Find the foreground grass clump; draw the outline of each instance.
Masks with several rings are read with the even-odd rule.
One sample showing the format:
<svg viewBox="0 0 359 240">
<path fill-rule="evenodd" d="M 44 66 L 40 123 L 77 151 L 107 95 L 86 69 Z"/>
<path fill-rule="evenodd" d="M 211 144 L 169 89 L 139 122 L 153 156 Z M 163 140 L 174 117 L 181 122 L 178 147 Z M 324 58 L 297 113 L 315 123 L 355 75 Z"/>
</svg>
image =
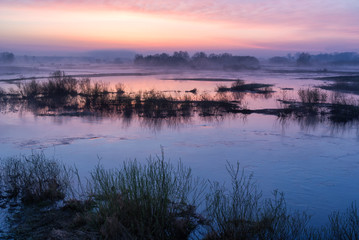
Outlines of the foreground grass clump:
<svg viewBox="0 0 359 240">
<path fill-rule="evenodd" d="M 243 171 L 240 171 L 239 164 L 235 167 L 228 164 L 227 169 L 231 177 L 231 189 L 227 190 L 218 183 L 213 183 L 209 193 L 206 198 L 206 205 L 209 228 L 208 232 L 204 239 L 210 240 L 229 239 L 300 239 L 306 232 L 306 227 L 309 221 L 309 216 L 304 213 L 297 212 L 291 213 L 287 210 L 284 195 L 274 190 L 274 198 L 262 201 L 262 195 L 255 184 L 252 179 L 252 175 L 246 176 Z"/>
<path fill-rule="evenodd" d="M 2 161 L 1 177 L 3 184 L 3 190 L 6 194 L 7 198 L 21 199 L 22 202 L 26 204 L 36 203 L 44 201 L 54 201 L 64 199 L 70 187 L 70 174 L 69 170 L 55 159 L 49 159 L 42 153 L 35 153 L 29 156 L 10 157 Z"/>
<path fill-rule="evenodd" d="M 329 225 L 327 227 L 327 231 L 323 231 L 328 235 L 323 237 L 329 238 L 338 239 L 359 239 L 359 212 L 356 204 L 355 202 L 343 213 L 341 213 L 337 211 L 332 213 L 329 217 L 329 221 L 330 221 Z"/>
<path fill-rule="evenodd" d="M 231 179 L 230 189 L 226 188 L 217 182 L 211 182 L 208 190 L 206 182 L 192 176 L 190 168 L 186 168 L 180 163 L 174 165 L 164 160 L 164 156 L 149 159 L 145 165 L 134 161 L 124 162 L 119 169 L 106 170 L 99 164 L 92 172 L 88 184 L 88 191 L 82 200 L 69 199 L 68 191 L 70 175 L 69 170 L 58 162 L 41 154 L 3 159 L 1 171 L 2 187 L 8 198 L 20 198 L 24 204 L 13 218 L 14 222 L 7 239 L 172 239 L 203 239 L 210 240 L 227 239 L 231 240 L 244 239 L 283 239 L 324 240 L 359 239 L 359 212 L 355 202 L 344 213 L 334 212 L 329 216 L 328 224 L 319 228 L 308 227 L 310 217 L 304 212 L 288 211 L 283 193 L 274 190 L 272 198 L 264 199 L 253 179 L 252 175 L 247 175 L 240 169 L 239 164 L 235 166 L 227 164 L 227 169 Z M 53 202 L 65 198 L 63 207 L 48 207 L 49 205 L 27 203 L 41 203 L 46 200 Z M 201 207 L 203 199 L 205 203 L 204 211 L 199 214 L 196 209 Z"/>
<path fill-rule="evenodd" d="M 120 169 L 105 170 L 102 166 L 97 166 L 91 174 L 91 196 L 93 196 L 97 205 L 95 219 L 101 233 L 105 239 L 119 239 L 125 237 L 125 239 L 187 239 L 203 221 L 202 217 L 196 213 L 196 209 L 198 196 L 202 191 L 203 183 L 197 179 L 193 178 L 190 168 L 184 167 L 180 162 L 176 167 L 165 161 L 163 157 L 150 158 L 147 163 L 143 165 L 135 161 L 129 162 L 125 162 Z"/>
</svg>

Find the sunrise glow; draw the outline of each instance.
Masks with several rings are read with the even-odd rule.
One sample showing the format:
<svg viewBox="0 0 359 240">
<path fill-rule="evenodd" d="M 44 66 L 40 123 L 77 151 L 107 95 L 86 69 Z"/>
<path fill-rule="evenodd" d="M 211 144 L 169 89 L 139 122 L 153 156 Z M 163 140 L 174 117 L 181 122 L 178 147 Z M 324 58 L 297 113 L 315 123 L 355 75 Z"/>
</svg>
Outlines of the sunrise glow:
<svg viewBox="0 0 359 240">
<path fill-rule="evenodd" d="M 315 51 L 355 51 L 359 49 L 357 42 L 359 38 L 358 16 L 359 2 L 350 0 L 338 1 L 329 0 L 325 1 L 317 0 L 293 1 L 267 0 L 243 1 L 225 0 L 213 2 L 204 0 L 190 1 L 113 1 L 96 1 L 88 0 L 77 3 L 70 1 L 30 1 L 18 0 L 12 1 L 6 0 L 0 2 L 0 48 L 4 50 L 12 50 L 32 48 L 43 50 L 71 50 L 112 49 L 116 48 L 129 49 L 189 50 L 193 49 L 210 50 L 233 49 L 279 50 L 298 51 L 304 50 Z"/>
</svg>

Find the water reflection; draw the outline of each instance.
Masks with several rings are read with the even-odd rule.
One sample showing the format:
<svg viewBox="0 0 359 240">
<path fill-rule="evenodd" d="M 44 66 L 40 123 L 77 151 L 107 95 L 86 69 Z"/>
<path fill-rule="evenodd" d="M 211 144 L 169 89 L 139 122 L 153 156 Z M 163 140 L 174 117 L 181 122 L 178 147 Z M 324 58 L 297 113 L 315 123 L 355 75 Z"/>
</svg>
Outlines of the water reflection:
<svg viewBox="0 0 359 240">
<path fill-rule="evenodd" d="M 246 116 L 254 112 L 272 115 L 277 115 L 277 124 L 284 130 L 288 128 L 294 123 L 299 126 L 302 131 L 307 132 L 315 132 L 324 125 L 328 128 L 331 135 L 343 134 L 355 131 L 359 137 L 359 125 L 357 120 L 342 122 L 332 121 L 328 114 L 298 113 L 292 111 L 286 112 L 282 109 L 267 111 L 263 110 L 259 111 L 242 110 L 236 107 L 242 104 L 241 100 L 235 103 L 228 101 L 228 93 L 218 93 L 215 101 L 203 95 L 201 101 L 186 99 L 182 101 L 156 97 L 134 98 L 123 97 L 110 94 L 102 95 L 92 98 L 80 96 L 72 96 L 64 98 L 52 98 L 30 99 L 8 98 L 0 102 L 0 112 L 4 114 L 10 113 L 14 113 L 18 114 L 19 118 L 25 118 L 29 112 L 36 117 L 52 117 L 54 124 L 62 124 L 72 117 L 79 117 L 89 122 L 101 122 L 106 119 L 120 120 L 125 128 L 131 126 L 135 120 L 141 127 L 157 131 L 164 129 L 179 129 L 183 126 L 191 125 L 197 119 L 208 122 L 222 122 L 227 119 L 241 119 L 245 121 Z M 147 94 L 159 94 L 152 92 Z"/>
<path fill-rule="evenodd" d="M 312 133 L 317 131 L 325 126 L 328 131 L 327 131 L 330 136 L 334 136 L 343 135 L 347 133 L 354 133 L 354 131 L 359 139 L 359 122 L 357 121 L 340 122 L 332 121 L 325 115 L 303 115 L 301 116 L 287 115 L 277 117 L 276 125 L 280 126 L 283 131 L 291 127 L 292 123 L 298 125 L 301 131 L 308 133 Z"/>
</svg>

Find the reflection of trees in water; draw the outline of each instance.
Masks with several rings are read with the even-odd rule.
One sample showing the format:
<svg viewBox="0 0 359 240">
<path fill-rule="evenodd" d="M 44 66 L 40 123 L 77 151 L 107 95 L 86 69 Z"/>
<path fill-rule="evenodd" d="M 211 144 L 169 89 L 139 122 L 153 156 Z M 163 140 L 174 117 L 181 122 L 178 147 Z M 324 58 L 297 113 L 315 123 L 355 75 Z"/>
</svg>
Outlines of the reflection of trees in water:
<svg viewBox="0 0 359 240">
<path fill-rule="evenodd" d="M 85 95 L 68 95 L 60 97 L 47 97 L 25 98 L 17 96 L 7 96 L 0 101 L 0 108 L 2 112 L 18 112 L 19 114 L 30 112 L 36 116 L 53 116 L 55 120 L 65 116 L 76 116 L 98 121 L 104 118 L 120 119 L 125 124 L 129 126 L 134 118 L 138 118 L 142 126 L 145 126 L 152 129 L 159 129 L 165 126 L 172 128 L 176 128 L 181 125 L 189 123 L 193 117 L 200 116 L 210 119 L 212 117 L 223 117 L 236 110 L 238 106 L 224 98 L 218 101 L 208 97 L 204 97 L 200 100 L 193 100 L 188 98 L 181 100 L 169 98 L 157 92 L 147 92 L 137 99 L 129 96 L 115 93 L 101 94 L 95 96 Z"/>
<path fill-rule="evenodd" d="M 328 135 L 342 135 L 346 133 L 353 133 L 353 130 L 355 130 L 357 136 L 359 137 L 359 121 L 337 122 L 331 121 L 327 116 L 323 115 L 302 115 L 300 116 L 288 115 L 286 116 L 282 116 L 277 118 L 277 123 L 282 127 L 283 131 L 291 126 L 291 124 L 295 124 L 299 126 L 302 131 L 309 133 L 317 131 L 319 127 L 325 125 L 328 130 Z"/>
<path fill-rule="evenodd" d="M 342 121 L 338 122 L 336 118 L 332 117 L 334 111 L 329 111 L 323 104 L 321 107 L 313 106 L 307 109 L 302 106 L 282 109 L 244 110 L 240 107 L 242 103 L 242 99 L 246 93 L 235 92 L 227 93 L 219 93 L 213 98 L 204 95 L 199 98 L 193 99 L 189 98 L 177 99 L 166 97 L 161 92 L 150 91 L 135 97 L 123 94 L 113 93 L 90 95 L 68 95 L 60 97 L 48 97 L 24 98 L 17 96 L 4 95 L 0 97 L 0 111 L 4 113 L 11 112 L 15 112 L 21 115 L 30 112 L 36 116 L 53 116 L 56 123 L 61 124 L 64 120 L 63 116 L 76 116 L 85 118 L 91 121 L 101 121 L 105 118 L 109 118 L 121 120 L 125 126 L 130 126 L 135 118 L 141 126 L 158 131 L 164 128 L 176 128 L 193 123 L 194 119 L 198 117 L 203 121 L 221 122 L 227 118 L 235 118 L 244 117 L 251 113 L 260 113 L 278 116 L 278 122 L 284 130 L 293 122 L 299 125 L 302 130 L 308 132 L 315 131 L 320 125 L 325 124 L 329 125 L 330 132 L 334 134 L 347 132 L 355 130 L 358 131 L 358 119 L 354 118 L 347 121 Z M 238 94 L 239 100 L 235 103 L 228 100 L 232 94 Z M 341 117 L 344 109 L 341 104 L 332 109 L 339 111 Z"/>
<path fill-rule="evenodd" d="M 215 96 L 216 96 L 217 99 L 225 98 L 226 99 L 232 99 L 236 101 L 238 101 L 239 105 L 243 101 L 246 96 L 249 96 L 254 99 L 269 99 L 273 97 L 273 93 L 275 92 L 267 91 L 263 93 L 247 92 L 235 91 L 231 91 L 233 92 L 217 92 Z"/>
<path fill-rule="evenodd" d="M 194 122 L 192 117 L 180 117 L 160 118 L 145 118 L 141 117 L 143 118 L 139 118 L 140 126 L 145 128 L 150 129 L 156 132 L 160 132 L 163 128 L 178 129 L 185 125 L 188 125 Z"/>
</svg>

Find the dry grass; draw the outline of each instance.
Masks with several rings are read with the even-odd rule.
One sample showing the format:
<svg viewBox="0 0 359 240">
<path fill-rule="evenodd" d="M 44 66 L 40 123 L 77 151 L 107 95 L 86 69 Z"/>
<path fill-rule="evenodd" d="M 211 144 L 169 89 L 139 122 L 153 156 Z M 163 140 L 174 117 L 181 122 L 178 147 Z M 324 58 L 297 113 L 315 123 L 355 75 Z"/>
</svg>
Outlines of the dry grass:
<svg viewBox="0 0 359 240">
<path fill-rule="evenodd" d="M 11 157 L 3 160 L 2 165 L 1 177 L 4 184 L 4 192 L 6 192 L 8 198 L 20 198 L 22 202 L 27 204 L 44 201 L 56 201 L 64 198 L 71 186 L 71 171 L 54 159 L 49 159 L 42 153 L 33 153 L 32 155 L 28 156 Z"/>
<path fill-rule="evenodd" d="M 97 203 L 96 222 L 105 238 L 114 239 L 122 234 L 125 234 L 137 239 L 187 239 L 192 232 L 197 228 L 201 221 L 201 217 L 196 212 L 196 206 L 198 197 L 201 193 L 203 185 L 199 180 L 192 177 L 190 168 L 185 168 L 180 162 L 176 167 L 164 160 L 163 154 L 162 157 L 150 158 L 147 163 L 143 165 L 135 161 L 124 163 L 120 169 L 105 170 L 103 167 L 99 166 L 92 172 L 91 189 L 91 196 L 93 196 Z"/>
<path fill-rule="evenodd" d="M 262 195 L 253 180 L 252 175 L 247 176 L 240 170 L 239 165 L 235 166 L 228 164 L 227 169 L 231 177 L 232 182 L 230 191 L 216 182 L 211 184 L 211 189 L 206 199 L 209 227 L 208 232 L 204 239 L 210 240 L 225 239 L 235 240 L 236 239 L 299 239 L 306 234 L 306 227 L 310 218 L 304 213 L 296 212 L 290 213 L 286 206 L 284 195 L 275 190 L 273 194 L 273 199 L 268 199 L 262 200 Z"/>
</svg>

